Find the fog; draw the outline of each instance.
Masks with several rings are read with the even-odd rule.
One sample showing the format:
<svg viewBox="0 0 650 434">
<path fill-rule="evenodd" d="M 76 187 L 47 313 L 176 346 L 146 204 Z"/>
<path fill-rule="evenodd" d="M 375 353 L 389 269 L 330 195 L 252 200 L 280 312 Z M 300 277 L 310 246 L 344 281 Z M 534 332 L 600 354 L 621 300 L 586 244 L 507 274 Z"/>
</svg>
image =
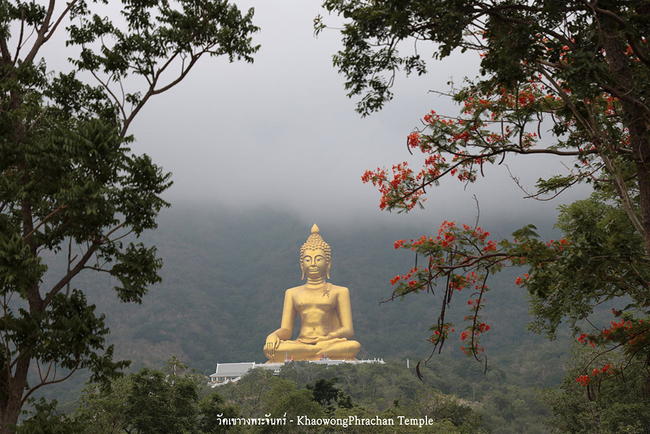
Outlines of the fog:
<svg viewBox="0 0 650 434">
<path fill-rule="evenodd" d="M 522 184 L 531 189 L 538 177 L 567 172 L 557 158 L 507 158 L 503 165 L 486 167 L 485 176 L 469 186 L 455 179 L 444 180 L 439 188 L 430 189 L 424 212 L 417 210 L 403 216 L 379 211 L 379 194 L 372 186 L 362 184 L 360 178 L 364 171 L 409 160 L 414 169 L 418 168 L 419 158 L 408 154 L 405 144 L 407 135 L 421 124 L 420 119 L 433 108 L 437 113 L 456 114 L 459 108 L 446 99 L 428 90 L 448 91 L 450 79 L 458 84 L 477 75 L 479 58 L 476 53 L 455 54 L 443 61 L 429 61 L 427 76 L 407 78 L 404 73 L 398 73 L 394 89 L 395 98 L 380 112 L 363 119 L 354 111 L 356 100 L 346 98 L 343 79 L 332 65 L 332 56 L 340 47 L 340 19 L 321 10 L 318 1 L 292 0 L 274 1 L 251 0 L 236 2 L 241 9 L 255 8 L 254 23 L 262 28 L 253 41 L 261 46 L 252 65 L 219 58 L 204 58 L 183 83 L 150 101 L 129 130 L 135 137 L 134 152 L 150 154 L 155 162 L 173 174 L 174 185 L 164 196 L 175 206 L 223 207 L 253 212 L 260 208 L 281 208 L 308 222 L 315 221 L 322 225 L 375 220 L 437 225 L 446 218 L 473 222 L 477 213 L 475 196 L 479 201 L 481 217 L 488 220 L 518 219 L 522 215 L 551 220 L 559 203 L 572 201 L 587 194 L 588 189 L 574 190 L 549 203 L 523 199 L 525 194 L 510 178 L 506 165 Z M 326 24 L 333 27 L 314 37 L 312 20 L 321 13 Z M 429 56 L 434 47 L 420 43 L 416 49 L 425 56 Z"/>
</svg>

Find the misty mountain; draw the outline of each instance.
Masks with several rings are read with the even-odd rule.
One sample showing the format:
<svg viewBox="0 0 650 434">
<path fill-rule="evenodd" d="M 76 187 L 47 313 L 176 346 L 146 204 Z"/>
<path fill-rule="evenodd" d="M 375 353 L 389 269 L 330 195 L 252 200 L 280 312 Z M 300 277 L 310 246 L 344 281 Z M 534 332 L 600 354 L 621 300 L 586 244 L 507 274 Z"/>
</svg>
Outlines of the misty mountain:
<svg viewBox="0 0 650 434">
<path fill-rule="evenodd" d="M 190 365 L 206 373 L 212 372 L 217 362 L 265 361 L 261 349 L 267 335 L 279 326 L 284 293 L 287 288 L 300 284 L 299 250 L 309 234 L 312 225 L 279 211 L 265 210 L 243 213 L 203 209 L 175 208 L 166 211 L 161 215 L 159 228 L 143 237 L 146 243 L 155 244 L 164 262 L 161 284 L 153 286 L 141 305 L 121 304 L 109 288 L 117 282 L 93 280 L 90 297 L 106 315 L 118 356 L 133 360 L 138 364 L 160 364 L 174 353 Z M 438 316 L 439 299 L 429 294 L 418 294 L 399 301 L 379 303 L 391 296 L 390 278 L 404 273 L 414 265 L 414 254 L 393 248 L 395 240 L 433 234 L 433 229 L 411 228 L 404 224 L 394 224 L 356 222 L 347 226 L 321 226 L 321 236 L 332 246 L 333 258 L 331 282 L 350 288 L 356 338 L 362 343 L 361 358 L 427 355 L 428 329 Z M 525 340 L 526 307 L 524 293 L 513 284 L 520 271 L 507 271 L 491 279 L 485 320 L 493 326 L 485 341 L 495 347 L 517 345 Z M 462 321 L 464 300 L 459 300 L 455 307 L 457 320 Z M 499 233 L 511 233 L 515 228 L 495 227 Z M 449 343 L 451 352 L 459 352 L 456 343 Z"/>
<path fill-rule="evenodd" d="M 301 284 L 298 251 L 309 235 L 312 223 L 319 224 L 322 236 L 332 249 L 331 283 L 350 288 L 356 340 L 363 346 L 357 358 L 422 359 L 430 355 L 429 327 L 437 321 L 440 305 L 439 296 L 423 293 L 383 303 L 393 293 L 389 280 L 398 274 L 405 274 L 415 263 L 413 252 L 393 249 L 395 240 L 436 234 L 440 223 L 409 225 L 409 216 L 403 216 L 394 223 L 359 221 L 344 225 L 331 225 L 305 221 L 281 211 L 266 209 L 242 212 L 194 207 L 176 207 L 165 211 L 159 217 L 159 228 L 140 237 L 145 244 L 156 245 L 164 264 L 161 274 L 163 282 L 152 287 L 141 305 L 120 303 L 111 288 L 119 283 L 108 276 L 89 273 L 79 277 L 74 286 L 86 291 L 91 302 L 96 304 L 98 312 L 105 314 L 111 331 L 109 343 L 114 344 L 117 358 L 133 360 L 132 369 L 136 370 L 143 366 L 161 367 L 173 354 L 188 365 L 207 375 L 213 372 L 217 363 L 248 361 L 265 362 L 262 347 L 268 334 L 279 327 L 285 289 Z M 561 381 L 564 361 L 569 353 L 567 344 L 558 345 L 526 331 L 528 319 L 525 291 L 513 283 L 524 270 L 507 269 L 489 279 L 483 320 L 492 327 L 482 340 L 492 366 L 522 371 L 537 370 L 536 384 L 548 386 Z M 459 324 L 457 332 L 444 346 L 443 355 L 462 359 L 460 332 L 466 325 L 462 316 L 469 314 L 466 301 L 472 294 L 457 293 L 452 307 L 450 319 Z M 524 220 L 518 225 L 505 221 L 482 224 L 498 239 L 509 234 L 528 221 Z M 79 375 L 75 381 L 63 383 L 54 396 L 78 389 L 85 378 Z M 51 269 L 64 265 L 53 260 Z M 297 337 L 299 324 L 293 330 Z"/>
</svg>

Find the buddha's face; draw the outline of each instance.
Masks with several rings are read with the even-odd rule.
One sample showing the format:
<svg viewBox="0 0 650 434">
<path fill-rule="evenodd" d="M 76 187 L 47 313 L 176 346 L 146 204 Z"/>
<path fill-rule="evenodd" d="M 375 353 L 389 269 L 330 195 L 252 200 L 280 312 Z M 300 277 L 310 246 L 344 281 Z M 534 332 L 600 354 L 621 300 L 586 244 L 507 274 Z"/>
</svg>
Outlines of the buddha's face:
<svg viewBox="0 0 650 434">
<path fill-rule="evenodd" d="M 310 279 L 316 279 L 323 278 L 329 274 L 330 263 L 326 257 L 326 253 L 321 249 L 315 249 L 313 250 L 309 249 L 305 251 L 303 259 L 301 260 L 301 264 L 303 275 L 308 277 Z"/>
</svg>

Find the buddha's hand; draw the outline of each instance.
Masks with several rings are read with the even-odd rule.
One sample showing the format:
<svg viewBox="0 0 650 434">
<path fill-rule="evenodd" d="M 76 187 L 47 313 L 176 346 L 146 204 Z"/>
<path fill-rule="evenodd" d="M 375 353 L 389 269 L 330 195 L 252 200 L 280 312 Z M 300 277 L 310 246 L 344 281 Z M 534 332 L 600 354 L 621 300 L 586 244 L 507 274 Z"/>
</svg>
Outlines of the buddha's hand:
<svg viewBox="0 0 650 434">
<path fill-rule="evenodd" d="M 280 340 L 280 339 L 275 333 L 271 333 L 267 338 L 264 348 L 264 354 L 265 354 L 267 358 L 271 359 L 274 355 L 275 353 L 275 349 L 279 346 Z"/>
</svg>

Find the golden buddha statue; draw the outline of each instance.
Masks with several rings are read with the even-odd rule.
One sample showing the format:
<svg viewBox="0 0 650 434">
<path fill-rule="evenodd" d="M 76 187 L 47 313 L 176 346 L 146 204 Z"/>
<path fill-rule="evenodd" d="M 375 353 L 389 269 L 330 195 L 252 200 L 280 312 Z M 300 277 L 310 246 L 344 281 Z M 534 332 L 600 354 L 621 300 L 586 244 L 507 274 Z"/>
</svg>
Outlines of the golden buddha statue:
<svg viewBox="0 0 650 434">
<path fill-rule="evenodd" d="M 311 230 L 311 234 L 301 249 L 300 260 L 303 277 L 307 277 L 306 284 L 286 290 L 280 328 L 269 335 L 266 340 L 264 351 L 269 363 L 282 362 L 286 359 L 292 359 L 297 361 L 310 360 L 318 360 L 324 357 L 334 360 L 353 360 L 361 348 L 359 342 L 350 339 L 354 336 L 349 291 L 346 287 L 337 286 L 327 282 L 331 265 L 331 248 L 320 236 L 318 226 L 314 224 Z M 297 313 L 300 317 L 301 329 L 297 340 L 291 340 Z"/>
</svg>

